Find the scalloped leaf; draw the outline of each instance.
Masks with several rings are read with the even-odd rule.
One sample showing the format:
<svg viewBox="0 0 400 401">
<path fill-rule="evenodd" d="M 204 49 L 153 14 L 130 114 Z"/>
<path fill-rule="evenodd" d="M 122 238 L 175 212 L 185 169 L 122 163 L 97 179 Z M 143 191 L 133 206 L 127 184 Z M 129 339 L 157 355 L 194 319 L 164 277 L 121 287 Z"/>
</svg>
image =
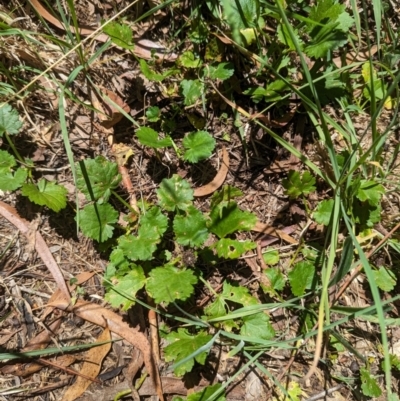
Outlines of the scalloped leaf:
<svg viewBox="0 0 400 401">
<path fill-rule="evenodd" d="M 204 244 L 208 237 L 209 233 L 206 224 L 206 220 L 203 214 L 193 206 L 189 206 L 185 214 L 177 215 L 175 216 L 173 224 L 173 229 L 175 233 L 177 242 L 182 245 L 186 245 L 194 247 L 199 247 Z"/>
<path fill-rule="evenodd" d="M 99 156 L 94 159 L 87 159 L 79 163 L 78 164 L 76 169 L 77 177 L 77 187 L 85 196 L 88 200 L 106 202 L 109 198 L 113 189 L 117 188 L 121 180 L 121 176 L 118 172 L 118 168 L 117 164 L 109 161 L 102 156 Z"/>
<path fill-rule="evenodd" d="M 66 207 L 67 201 L 67 189 L 64 187 L 52 182 L 48 181 L 44 179 L 40 179 L 37 185 L 31 183 L 23 184 L 22 187 L 22 194 L 28 197 L 30 201 L 42 206 L 46 206 L 53 210 L 53 211 L 58 212 L 62 209 Z"/>
<path fill-rule="evenodd" d="M 118 222 L 118 213 L 109 203 L 99 204 L 86 205 L 80 212 L 80 228 L 85 236 L 94 239 L 99 242 L 103 242 L 112 237 L 114 229 L 114 225 Z"/>
<path fill-rule="evenodd" d="M 157 189 L 157 194 L 161 207 L 168 211 L 175 211 L 177 208 L 183 211 L 188 209 L 192 205 L 193 195 L 193 190 L 190 186 L 188 182 L 180 177 L 181 176 L 175 174 L 169 179 L 163 179 L 158 190 Z"/>
<path fill-rule="evenodd" d="M 241 241 L 235 240 L 224 238 L 213 244 L 213 248 L 215 248 L 218 256 L 222 258 L 229 259 L 236 259 L 246 252 L 253 249 L 257 247 L 256 243 L 249 240 Z"/>
<path fill-rule="evenodd" d="M 197 283 L 198 279 L 191 270 L 182 270 L 170 265 L 166 265 L 166 266 L 153 269 L 149 274 L 149 277 L 146 285 L 146 289 L 150 296 L 158 303 L 164 302 L 168 304 L 177 300 L 186 300 L 193 294 L 194 290 L 193 286 Z"/>
<path fill-rule="evenodd" d="M 141 127 L 136 131 L 136 135 L 139 141 L 142 145 L 148 146 L 155 149 L 164 148 L 172 146 L 172 141 L 170 137 L 166 137 L 162 139 L 159 138 L 159 134 L 154 130 L 148 127 Z"/>
<path fill-rule="evenodd" d="M 166 339 L 172 343 L 165 347 L 164 350 L 165 360 L 168 362 L 173 361 L 177 363 L 193 354 L 200 348 L 207 344 L 211 340 L 212 336 L 201 331 L 195 335 L 191 335 L 184 329 L 180 328 L 177 332 L 172 332 L 166 336 Z M 208 352 L 204 351 L 174 369 L 174 374 L 177 376 L 181 376 L 192 370 L 195 361 L 204 366 Z"/>
<path fill-rule="evenodd" d="M 209 224 L 209 230 L 221 238 L 222 238 L 229 234 L 239 231 L 250 231 L 256 223 L 257 217 L 249 212 L 240 210 L 236 202 L 233 201 L 229 202 L 222 202 L 216 205 L 212 210 L 210 214 L 211 220 Z"/>
<path fill-rule="evenodd" d="M 184 160 L 188 161 L 192 163 L 196 163 L 199 161 L 206 159 L 210 157 L 215 147 L 216 142 L 214 138 L 206 131 L 198 131 L 188 134 L 183 140 L 183 146 L 185 147 Z"/>
</svg>

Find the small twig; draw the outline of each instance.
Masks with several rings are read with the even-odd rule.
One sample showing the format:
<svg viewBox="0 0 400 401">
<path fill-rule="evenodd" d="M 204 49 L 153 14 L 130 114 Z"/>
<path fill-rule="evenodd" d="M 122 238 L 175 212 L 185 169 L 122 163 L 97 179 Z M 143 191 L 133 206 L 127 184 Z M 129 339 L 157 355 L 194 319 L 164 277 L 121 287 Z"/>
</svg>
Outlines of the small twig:
<svg viewBox="0 0 400 401">
<path fill-rule="evenodd" d="M 85 379 L 99 384 L 103 383 L 101 381 L 83 374 L 71 368 L 66 367 L 58 365 L 52 362 L 46 360 L 42 358 L 38 358 L 37 361 L 39 363 L 57 369 L 64 371 L 67 373 L 74 375 L 80 376 Z"/>
<path fill-rule="evenodd" d="M 316 401 L 329 395 L 336 391 L 340 390 L 343 386 L 344 388 L 344 384 L 340 384 L 336 386 L 320 392 L 321 393 L 318 393 L 305 400 L 306 401 Z"/>
<path fill-rule="evenodd" d="M 149 296 L 147 296 L 147 302 L 150 307 L 148 311 L 148 316 L 150 332 L 150 342 L 153 356 L 155 364 L 158 366 L 160 362 L 159 344 L 158 337 L 158 326 L 157 315 L 154 309 L 155 305 L 154 300 Z"/>
<path fill-rule="evenodd" d="M 43 298 L 50 299 L 51 297 L 51 295 L 41 292 L 30 289 L 23 286 L 19 286 L 22 292 L 24 292 L 32 295 L 36 295 Z"/>
<path fill-rule="evenodd" d="M 53 168 L 39 167 L 35 167 L 34 170 L 40 172 L 50 172 L 56 173 L 61 172 L 70 168 L 70 165 L 65 165 L 65 166 L 57 168 Z"/>
</svg>

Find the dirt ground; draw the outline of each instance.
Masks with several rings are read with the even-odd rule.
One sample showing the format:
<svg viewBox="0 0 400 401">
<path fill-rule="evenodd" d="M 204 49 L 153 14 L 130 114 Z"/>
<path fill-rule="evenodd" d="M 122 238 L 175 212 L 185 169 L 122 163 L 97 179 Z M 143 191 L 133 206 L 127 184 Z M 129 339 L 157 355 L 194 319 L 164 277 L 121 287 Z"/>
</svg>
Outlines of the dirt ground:
<svg viewBox="0 0 400 401">
<path fill-rule="evenodd" d="M 110 251 L 76 231 L 76 190 L 60 128 L 56 80 L 65 80 L 71 70 L 79 65 L 78 53 L 72 53 L 53 69 L 52 81 L 41 78 L 18 105 L 24 123 L 21 135 L 17 136 L 15 144 L 22 156 L 30 158 L 38 167 L 35 174 L 63 185 L 68 189 L 68 207 L 57 213 L 31 203 L 24 197 L 15 193 L 0 193 L 0 200 L 15 209 L 25 223 L 25 234 L 6 218 L 0 217 L 0 354 L 23 352 L 49 347 L 74 346 L 96 342 L 103 331 L 100 326 L 68 311 L 46 307 L 50 301 L 57 302 L 57 284 L 36 249 L 37 241 L 36 233 L 40 233 L 66 281 L 82 299 L 118 315 L 137 333 L 149 335 L 148 312 L 138 304 L 128 312 L 111 309 L 104 300 L 102 280 Z M 322 246 L 325 233 L 322 227 L 308 221 L 304 203 L 288 199 L 281 183 L 289 169 L 303 170 L 301 163 L 278 145 L 271 136 L 250 120 L 242 119 L 242 137 L 226 103 L 215 92 L 205 110 L 200 106 L 175 116 L 174 138 L 179 144 L 185 134 L 193 129 L 191 118 L 205 119 L 207 128 L 217 141 L 217 149 L 209 160 L 190 166 L 178 159 L 175 153 L 166 151 L 161 158 L 154 150 L 142 147 L 134 135 L 134 127 L 125 117 L 108 129 L 97 112 L 87 105 L 93 102 L 92 84 L 80 73 L 70 87 L 74 100 L 67 98 L 65 108 L 72 151 L 76 161 L 100 155 L 114 161 L 109 140 L 126 145 L 134 151 L 127 167 L 136 198 L 156 202 L 156 190 L 161 180 L 177 173 L 197 188 L 210 182 L 220 169 L 222 147 L 229 153 L 229 172 L 224 182 L 242 190 L 244 195 L 239 199 L 240 207 L 256 214 L 260 221 L 285 233 L 294 240 L 294 244 L 273 236 L 251 233 L 246 237 L 258 241 L 262 248 L 273 244 L 281 252 L 281 268 L 293 257 L 298 239 Z M 302 381 L 312 361 L 315 344 L 312 338 L 296 353 L 286 350 L 272 350 L 259 358 L 258 362 L 282 383 L 299 382 L 301 389 L 300 399 L 363 400 L 360 389 L 356 398 L 345 382 L 359 389 L 360 354 L 382 383 L 379 324 L 365 320 L 351 320 L 346 327 L 340 327 L 345 338 L 354 349 L 354 353 L 329 347 L 323 350 L 323 360 L 309 384 Z M 206 386 L 227 380 L 242 367 L 244 372 L 228 387 L 226 400 L 269 400 L 277 396 L 273 380 L 254 367 L 245 367 L 247 359 L 240 354 L 230 357 L 228 345 L 220 344 L 212 349 L 204 366 L 199 365 L 183 378 L 175 378 L 161 351 L 159 369 L 166 399 L 171 400 L 174 395 L 185 396 Z M 0 401 L 25 398 L 36 400 L 65 399 L 65 391 L 75 380 L 88 356 L 86 349 L 58 356 L 44 356 L 30 360 L 0 360 Z M 114 48 L 101 54 L 89 69 L 95 86 L 106 88 L 127 105 L 129 116 L 140 122 L 148 107 L 157 105 L 163 114 L 174 115 L 174 96 L 166 97 L 163 85 L 148 81 L 141 73 L 136 58 Z M 79 400 L 96 401 L 113 399 L 119 392 L 131 389 L 132 377 L 139 378 L 145 369 L 137 348 L 126 340 L 114 342 L 102 361 L 97 361 L 101 372 Z M 30 48 L 21 41 L 11 37 L 0 38 L 2 62 L 10 68 L 16 65 L 22 65 L 20 88 L 63 55 L 43 36 L 44 47 Z M 208 282 L 217 290 L 226 278 L 246 287 L 264 303 L 272 300 L 260 290 L 260 265 L 255 251 L 236 261 L 225 262 L 217 266 L 199 266 Z M 327 168 L 326 155 L 315 140 L 315 130 L 301 111 L 275 131 L 322 168 Z M 180 9 L 173 15 L 161 9 L 156 15 L 135 25 L 134 34 L 173 48 L 179 41 L 167 35 L 181 18 Z M 21 28 L 35 32 L 45 32 L 30 3 L 0 2 L 1 10 L 12 12 Z M 295 337 L 304 314 L 277 308 L 271 314 L 271 323 L 284 340 Z M 110 2 L 89 2 L 75 1 L 79 23 L 87 25 L 112 16 L 114 5 Z M 348 288 L 339 302 L 339 306 L 366 307 L 373 303 L 364 275 L 360 275 Z M 378 229 L 384 234 L 398 221 L 400 205 L 396 186 L 389 184 L 384 200 L 384 220 Z M 399 257 L 385 248 L 374 255 L 374 264 L 399 268 Z M 132 399 L 152 399 L 157 396 L 157 388 L 148 376 Z M 331 194 L 322 182 L 317 182 L 317 192 L 308 198 L 310 211 Z M 199 290 L 189 309 L 194 316 L 212 297 L 212 292 Z M 388 333 L 392 351 L 400 356 L 400 330 L 394 326 Z M 387 147 L 388 159 L 398 143 L 399 132 L 396 126 Z M 203 211 L 209 210 L 209 197 L 196 199 L 196 206 Z M 391 306 L 388 316 L 397 320 L 400 306 L 399 301 Z M 238 104 L 247 110 L 253 106 L 237 91 Z M 354 124 L 362 134 L 368 122 L 361 119 Z M 379 123 L 383 127 L 394 116 L 388 111 Z M 145 4 L 128 12 L 139 15 L 149 7 Z M 397 181 L 398 161 L 394 161 L 392 183 Z M 117 190 L 121 197 L 128 199 L 127 191 L 122 187 Z M 339 152 L 342 143 L 332 134 Z M 120 10 L 129 2 L 116 1 Z M 399 376 L 393 376 L 394 386 L 398 387 Z M 62 37 L 65 33 L 53 27 L 56 34 Z M 97 49 L 95 42 L 86 48 Z M 169 322 L 159 318 L 158 325 Z M 121 339 L 110 333 L 110 339 Z M 3 137 L 2 149 L 7 147 Z M 340 318 L 333 313 L 332 320 Z"/>
</svg>

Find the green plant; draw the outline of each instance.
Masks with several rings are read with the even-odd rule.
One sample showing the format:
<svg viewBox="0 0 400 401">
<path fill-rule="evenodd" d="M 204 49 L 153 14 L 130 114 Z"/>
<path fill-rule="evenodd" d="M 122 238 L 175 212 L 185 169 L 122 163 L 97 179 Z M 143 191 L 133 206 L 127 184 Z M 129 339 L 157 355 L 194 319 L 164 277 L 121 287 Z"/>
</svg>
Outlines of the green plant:
<svg viewBox="0 0 400 401">
<path fill-rule="evenodd" d="M 56 212 L 66 207 L 67 201 L 67 188 L 42 178 L 35 183 L 32 173 L 34 166 L 31 161 L 22 157 L 14 145 L 11 136 L 16 135 L 20 132 L 22 125 L 17 111 L 7 104 L 0 105 L 0 136 L 5 138 L 13 154 L 4 150 L 0 150 L 0 190 L 7 191 L 15 191 L 21 188 L 21 194 L 27 197 L 32 202 L 42 206 L 46 206 Z M 17 167 L 17 161 L 24 166 L 22 167 Z"/>
<path fill-rule="evenodd" d="M 278 399 L 299 399 L 302 390 L 292 383 L 286 388 L 258 361 L 264 353 L 274 347 L 303 351 L 297 344 L 317 335 L 315 353 L 310 344 L 305 347 L 316 355 L 308 377 L 318 363 L 323 340 L 327 338 L 338 353 L 345 347 L 366 364 L 365 358 L 346 341 L 352 319 L 369 320 L 380 333 L 382 345 L 379 349 L 389 399 L 393 400 L 390 371 L 398 368 L 398 362 L 388 351 L 387 326 L 399 323 L 390 316 L 389 302 L 397 297 L 383 301 L 382 293 L 397 289 L 399 238 L 390 238 L 376 229 L 379 223 L 389 232 L 394 222 L 385 215 L 390 194 L 398 192 L 396 165 L 400 146 L 391 140 L 399 105 L 398 35 L 381 10 L 390 6 L 375 0 L 363 8 L 354 0 L 346 6 L 337 0 L 318 0 L 312 4 L 297 0 L 270 2 L 263 0 L 210 0 L 191 4 L 185 19 L 171 30 L 170 41 L 185 37 L 184 53 L 177 44 L 178 59 L 175 65 L 162 65 L 154 49 L 148 60 L 138 59 L 138 73 L 154 84 L 164 101 L 147 108 L 141 124 L 125 113 L 136 129 L 135 143 L 152 149 L 159 161 L 173 149 L 180 165 L 206 160 L 215 149 L 217 138 L 233 142 L 233 148 L 239 153 L 235 135 L 239 136 L 247 166 L 251 170 L 254 153 L 258 160 L 291 154 L 301 161 L 294 172 L 283 168 L 272 176 L 270 186 L 283 187 L 290 206 L 306 208 L 295 223 L 302 228 L 299 243 L 267 249 L 262 256 L 257 248 L 261 272 L 253 272 L 261 287 L 240 285 L 226 271 L 239 276 L 232 261 L 255 249 L 255 241 L 242 239 L 255 222 L 255 217 L 238 206 L 240 192 L 229 186 L 217 193 L 199 211 L 188 182 L 175 175 L 162 181 L 155 196 L 139 200 L 140 213 L 134 212 L 116 191 L 121 181 L 117 165 L 102 157 L 84 160 L 76 166 L 76 186 L 86 197 L 87 204 L 80 208 L 77 219 L 83 234 L 101 243 L 102 249 L 112 249 L 104 280 L 107 299 L 113 307 L 126 309 L 145 298 L 170 322 L 175 321 L 175 329 L 166 328 L 164 354 L 178 376 L 189 372 L 195 363 L 204 364 L 211 347 L 221 344 L 229 349 L 229 355 L 242 353 L 247 367 L 254 366 L 275 384 Z M 3 106 L 0 116 L 0 133 L 5 140 L 0 151 L 0 189 L 18 192 L 57 211 L 66 205 L 65 191 L 58 185 L 33 176 L 34 163 L 19 156 L 11 139 L 21 130 L 18 115 L 8 106 Z M 68 1 L 73 29 L 68 28 L 66 42 L 48 34 L 52 43 L 61 45 L 62 53 L 77 52 L 80 62 L 60 86 L 59 98 L 79 102 L 70 84 L 84 76 L 95 85 L 91 70 L 109 43 L 105 43 L 90 57 L 78 43 L 76 11 Z M 341 289 L 348 276 L 362 272 L 367 276 L 364 282 L 372 294 L 371 308 L 340 307 L 331 295 L 335 286 Z M 132 54 L 135 43 L 128 15 L 124 21 L 106 23 L 103 29 L 116 45 Z M 266 310 L 285 308 L 285 315 L 300 316 L 298 332 L 284 339 L 286 332 L 275 333 Z M 1 96 L 25 95 L 26 83 L 14 66 L 1 66 L 1 75 L 8 78 L 0 83 Z M 378 396 L 377 381 L 364 367 L 360 372 L 361 390 L 365 396 Z M 59 106 L 61 127 L 73 174 L 75 170 L 64 110 L 64 101 Z M 213 387 L 188 399 L 217 399 L 229 383 Z M 1 36 L 18 35 L 34 43 L 31 33 L 15 30 L 7 20 L 2 25 Z M 293 129 L 304 138 L 301 150 L 282 137 Z M 218 290 L 206 280 L 205 271 L 219 277 L 221 265 L 225 268 Z M 142 16 L 170 6 L 171 15 L 176 11 L 175 4 L 168 0 Z M 204 306 L 191 309 L 204 290 L 210 298 Z M 180 117 L 186 118 L 195 129 L 180 132 Z M 376 263 L 382 248 L 387 246 L 388 261 Z M 69 18 L 60 8 L 58 13 L 66 26 Z M 281 222 L 294 224 L 288 212 Z M 42 74 L 35 68 L 24 66 L 31 74 Z M 121 211 L 126 212 L 124 225 L 118 218 Z M 377 27 L 368 26 L 371 14 Z M 349 378 L 348 383 L 356 388 L 355 381 Z M 232 380 L 242 372 L 238 369 Z M 22 83 L 24 90 L 17 94 Z"/>
<path fill-rule="evenodd" d="M 158 205 L 148 205 L 143 209 L 138 221 L 129 222 L 124 234 L 119 237 L 110 257 L 110 263 L 107 267 L 105 275 L 106 300 L 113 306 L 126 310 L 135 303 L 138 292 L 143 289 L 156 303 L 166 307 L 172 303 L 187 301 L 194 293 L 195 286 L 202 280 L 200 271 L 195 266 L 198 257 L 205 263 L 214 263 L 218 258 L 229 260 L 236 259 L 257 245 L 249 240 L 241 241 L 231 237 L 237 232 L 249 231 L 257 221 L 253 214 L 241 210 L 234 199 L 241 195 L 240 191 L 228 186 L 213 195 L 211 202 L 211 210 L 204 214 L 193 206 L 193 191 L 187 182 L 176 175 L 162 181 L 157 192 Z M 84 207 L 80 213 L 80 225 L 84 234 L 98 241 L 104 241 L 111 238 L 118 214 L 108 202 L 111 193 L 120 180 L 116 164 L 99 157 L 93 160 L 86 160 L 77 167 L 78 178 L 77 185 L 91 203 Z M 166 359 L 179 362 L 210 341 L 211 337 L 202 330 L 193 335 L 179 329 L 176 333 L 172 332 L 166 338 L 172 344 L 165 348 Z M 259 301 L 249 294 L 248 290 L 225 282 L 223 291 L 205 310 L 206 319 L 220 318 L 229 312 L 228 302 L 244 306 L 258 305 Z M 263 311 L 237 320 L 224 322 L 224 327 L 237 328 L 243 336 L 257 336 L 264 339 L 270 339 L 275 335 L 268 317 Z M 174 371 L 180 376 L 193 368 L 193 359 L 189 360 Z M 204 363 L 207 354 L 203 352 L 195 357 L 197 362 Z"/>
</svg>

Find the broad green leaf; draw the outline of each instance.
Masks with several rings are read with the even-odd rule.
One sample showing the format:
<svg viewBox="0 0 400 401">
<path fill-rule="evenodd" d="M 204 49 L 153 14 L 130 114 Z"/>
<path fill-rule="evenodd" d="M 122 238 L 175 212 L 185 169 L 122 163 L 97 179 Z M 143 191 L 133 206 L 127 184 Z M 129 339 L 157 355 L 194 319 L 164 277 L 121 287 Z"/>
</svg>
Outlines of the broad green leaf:
<svg viewBox="0 0 400 401">
<path fill-rule="evenodd" d="M 144 232 L 148 230 L 155 231 L 158 235 L 159 238 L 164 234 L 168 226 L 168 218 L 161 213 L 161 208 L 155 206 L 150 209 L 142 216 L 140 220 L 140 224 L 139 235 Z"/>
<path fill-rule="evenodd" d="M 253 44 L 256 41 L 257 37 L 257 32 L 255 28 L 248 28 L 244 29 L 240 29 L 240 32 L 244 40 L 244 44 L 247 46 L 249 46 Z"/>
<path fill-rule="evenodd" d="M 258 0 L 238 0 L 234 1 L 226 0 L 222 0 L 224 15 L 228 22 L 231 26 L 232 30 L 238 30 L 253 27 L 255 23 L 258 20 L 260 12 L 260 6 Z"/>
<path fill-rule="evenodd" d="M 371 180 L 361 180 L 359 188 L 356 197 L 361 201 L 368 201 L 371 205 L 375 206 L 379 204 L 382 196 L 385 192 L 385 188 L 381 185 Z"/>
<path fill-rule="evenodd" d="M 238 303 L 244 306 L 254 305 L 258 304 L 257 299 L 252 296 L 247 288 L 240 286 L 230 284 L 225 281 L 223 286 L 223 290 L 222 295 L 224 299 L 232 302 Z"/>
<path fill-rule="evenodd" d="M 280 258 L 278 250 L 271 248 L 267 248 L 266 252 L 264 253 L 263 254 L 263 258 L 264 262 L 268 265 L 275 265 L 279 262 Z"/>
<path fill-rule="evenodd" d="M 311 288 L 315 277 L 315 267 L 312 263 L 305 261 L 296 263 L 296 264 L 293 268 L 288 275 L 288 278 L 291 286 L 292 292 L 295 296 L 301 296 L 304 294 L 305 290 Z"/>
<path fill-rule="evenodd" d="M 365 396 L 370 397 L 379 397 L 382 393 L 382 391 L 378 384 L 376 380 L 371 374 L 369 370 L 365 368 L 361 368 L 360 370 L 361 386 L 362 391 Z"/>
<path fill-rule="evenodd" d="M 373 272 L 376 284 L 382 291 L 389 292 L 393 290 L 396 284 L 396 277 L 394 273 L 390 270 L 386 268 L 381 266 L 378 271 L 374 270 Z"/>
<path fill-rule="evenodd" d="M 179 62 L 183 67 L 190 68 L 198 68 L 201 64 L 201 59 L 197 57 L 196 59 L 195 55 L 190 51 L 187 51 L 182 53 L 182 54 L 179 58 Z"/>
<path fill-rule="evenodd" d="M 204 75 L 209 77 L 210 79 L 214 79 L 225 80 L 231 77 L 234 73 L 234 67 L 232 63 L 226 62 L 222 62 L 224 63 L 220 63 L 217 65 L 211 65 L 205 68 L 204 69 Z"/>
<path fill-rule="evenodd" d="M 304 258 L 308 260 L 309 261 L 314 262 L 321 257 L 321 252 L 313 247 L 309 246 L 303 246 L 301 249 L 301 253 L 303 254 Z"/>
<path fill-rule="evenodd" d="M 216 206 L 222 202 L 228 202 L 234 199 L 243 195 L 243 193 L 240 189 L 233 187 L 229 185 L 225 185 L 218 191 L 214 192 L 214 193 L 211 198 L 211 209 L 212 209 Z"/>
<path fill-rule="evenodd" d="M 272 95 L 276 95 L 276 93 L 275 92 L 271 93 L 271 91 L 267 91 L 265 88 L 260 86 L 261 87 L 252 87 L 247 89 L 243 91 L 243 94 L 251 96 L 251 98 L 255 103 L 259 103 L 260 101 L 264 100 L 265 97 L 269 97 L 270 95 L 273 99 Z"/>
<path fill-rule="evenodd" d="M 22 121 L 20 120 L 18 112 L 9 105 L 4 103 L 0 108 L 0 138 L 6 132 L 11 135 L 18 133 L 22 127 Z"/>
<path fill-rule="evenodd" d="M 285 285 L 285 277 L 281 271 L 277 268 L 271 268 L 264 270 L 264 274 L 268 279 L 271 284 L 271 288 L 267 288 L 262 282 L 260 284 L 264 292 L 272 292 L 279 291 L 283 290 L 283 289 Z"/>
<path fill-rule="evenodd" d="M 203 214 L 193 206 L 189 206 L 184 214 L 180 214 L 175 216 L 173 224 L 173 229 L 176 236 L 177 242 L 181 245 L 187 245 L 193 247 L 199 247 L 204 244 L 209 235 L 209 233 L 206 224 L 206 220 Z"/>
<path fill-rule="evenodd" d="M 182 89 L 182 93 L 184 98 L 184 102 L 185 106 L 190 106 L 196 103 L 202 96 L 204 91 L 204 87 L 203 83 L 199 80 L 183 80 L 180 85 Z"/>
<path fill-rule="evenodd" d="M 193 43 L 200 44 L 204 42 L 208 39 L 209 36 L 208 31 L 209 33 L 208 24 L 200 18 L 193 18 L 192 21 L 189 33 L 189 38 Z"/>
<path fill-rule="evenodd" d="M 195 335 L 191 335 L 184 329 L 180 328 L 177 332 L 172 332 L 167 335 L 167 340 L 173 342 L 165 347 L 164 350 L 165 360 L 168 362 L 174 361 L 176 363 L 188 357 L 200 348 L 207 344 L 211 340 L 212 336 L 202 331 Z M 207 357 L 207 351 L 205 351 L 200 353 L 193 358 L 188 360 L 187 362 L 174 369 L 174 374 L 177 376 L 182 376 L 186 373 L 191 371 L 194 365 L 194 361 L 198 362 L 199 364 L 204 365 Z"/>
<path fill-rule="evenodd" d="M 218 383 L 215 384 L 210 386 L 205 387 L 204 389 L 199 392 L 189 394 L 187 398 L 187 401 L 203 401 L 211 399 L 211 398 L 215 392 L 216 393 L 222 386 L 222 384 Z M 215 398 L 212 398 L 216 401 L 224 401 L 226 400 L 225 396 L 223 391 L 223 393 Z"/>
<path fill-rule="evenodd" d="M 163 179 L 157 192 L 158 199 L 161 207 L 168 211 L 175 211 L 177 208 L 183 211 L 188 209 L 192 205 L 193 195 L 193 189 L 191 189 L 189 183 L 178 175 L 174 174 L 171 179 Z"/>
<path fill-rule="evenodd" d="M 368 202 L 361 202 L 357 199 L 354 199 L 352 207 L 352 212 L 353 218 L 355 223 L 359 223 L 361 226 L 368 227 L 372 227 L 376 223 L 380 222 L 381 218 L 381 204 L 376 205 L 372 205 Z"/>
<path fill-rule="evenodd" d="M 218 256 L 222 258 L 229 259 L 236 259 L 246 252 L 257 247 L 256 243 L 249 240 L 241 241 L 226 238 L 222 238 L 213 245 L 213 248 L 215 248 Z"/>
<path fill-rule="evenodd" d="M 318 224 L 322 224 L 326 226 L 328 226 L 330 222 L 331 217 L 334 205 L 334 200 L 332 199 L 328 199 L 330 200 L 324 200 L 318 204 L 314 212 L 313 211 L 313 216 L 315 220 Z"/>
<path fill-rule="evenodd" d="M 317 2 L 311 7 L 309 15 L 310 20 L 308 22 L 309 27 L 312 28 L 319 27 L 314 25 L 312 21 L 319 22 L 323 20 L 336 20 L 341 13 L 345 10 L 345 6 L 341 4 L 335 2 L 335 0 L 321 0 Z"/>
<path fill-rule="evenodd" d="M 286 189 L 286 193 L 289 197 L 294 199 L 301 195 L 306 195 L 312 192 L 316 189 L 315 186 L 316 181 L 314 177 L 309 173 L 311 172 L 305 171 L 301 176 L 298 171 L 290 170 L 288 174 L 288 178 L 282 180 L 282 186 Z"/>
<path fill-rule="evenodd" d="M 7 171 L 11 171 L 11 168 L 17 165 L 15 158 L 11 154 L 6 151 L 2 150 L 0 150 L 0 171 L 2 172 Z"/>
<path fill-rule="evenodd" d="M 100 155 L 94 159 L 88 159 L 83 161 L 78 164 L 76 169 L 77 177 L 77 188 L 85 195 L 88 200 L 106 202 L 109 198 L 113 189 L 117 188 L 121 180 L 121 176 L 118 172 L 118 167 L 116 163 L 110 162 Z"/>
<path fill-rule="evenodd" d="M 13 173 L 3 168 L 0 168 L 0 190 L 7 191 L 13 191 L 21 187 L 26 180 L 28 175 L 27 169 L 23 168 L 19 168 Z"/>
<path fill-rule="evenodd" d="M 150 106 L 146 111 L 146 116 L 149 122 L 158 122 L 161 116 L 161 112 L 158 106 Z"/>
<path fill-rule="evenodd" d="M 211 318 L 215 318 L 223 316 L 227 314 L 227 307 L 223 296 L 222 295 L 218 295 L 214 301 L 210 304 L 205 307 L 204 311 L 207 316 Z"/>
<path fill-rule="evenodd" d="M 50 182 L 44 179 L 40 179 L 37 185 L 29 183 L 22 185 L 22 195 L 27 196 L 29 200 L 39 205 L 48 207 L 54 211 L 57 212 L 66 207 L 67 201 L 67 189 L 64 187 L 52 182 Z"/>
<path fill-rule="evenodd" d="M 142 267 L 131 264 L 129 273 L 122 275 L 117 274 L 109 279 L 112 283 L 112 286 L 108 286 L 107 292 L 105 295 L 105 300 L 110 303 L 113 308 L 122 308 L 122 310 L 128 310 L 135 303 L 133 300 L 126 297 L 135 298 L 137 292 L 144 287 L 146 280 Z"/>
<path fill-rule="evenodd" d="M 272 339 L 275 335 L 275 331 L 270 323 L 269 318 L 263 311 L 259 313 L 243 317 L 243 324 L 240 331 L 240 334 L 247 337 L 253 337 L 259 338 L 264 340 L 268 340 Z"/>
<path fill-rule="evenodd" d="M 142 261 L 151 260 L 156 249 L 157 249 L 157 245 L 160 241 L 160 236 L 157 231 L 157 227 L 150 229 L 146 229 L 147 227 L 139 231 L 137 236 L 131 235 L 120 237 L 119 242 L 119 246 L 123 251 L 125 256 L 131 260 L 135 261 L 140 260 Z"/>
<path fill-rule="evenodd" d="M 333 50 L 347 42 L 347 33 L 354 22 L 350 16 L 345 11 L 345 6 L 332 0 L 320 0 L 315 6 L 311 7 L 309 18 L 306 23 L 310 39 L 309 43 L 304 50 L 308 56 L 318 58 L 327 56 L 328 52 Z"/>
<path fill-rule="evenodd" d="M 185 149 L 184 159 L 192 163 L 197 163 L 198 161 L 206 159 L 210 157 L 215 147 L 215 140 L 208 132 L 204 131 L 199 131 L 192 133 L 188 134 L 183 140 L 183 145 Z"/>
<path fill-rule="evenodd" d="M 117 274 L 125 274 L 130 270 L 130 266 L 135 265 L 126 258 L 123 252 L 120 248 L 114 248 L 110 255 L 110 261 L 106 268 L 106 272 L 104 278 L 108 280 Z M 104 284 L 107 285 L 107 283 Z"/>
<path fill-rule="evenodd" d="M 139 60 L 140 66 L 140 68 L 143 74 L 148 80 L 152 81 L 159 82 L 163 81 L 167 77 L 176 73 L 176 70 L 172 69 L 165 70 L 162 74 L 156 72 L 150 69 L 146 61 L 142 59 Z"/>
<path fill-rule="evenodd" d="M 103 30 L 110 38 L 116 45 L 129 50 L 134 48 L 133 39 L 133 34 L 132 30 L 128 25 L 124 24 L 120 24 L 114 21 L 110 21 L 107 25 L 103 26 Z"/>
<path fill-rule="evenodd" d="M 114 229 L 114 225 L 118 222 L 118 213 L 109 203 L 99 204 L 95 204 L 87 205 L 80 212 L 80 227 L 84 235 L 99 242 L 103 242 L 112 237 Z"/>
<path fill-rule="evenodd" d="M 168 147 L 172 145 L 172 141 L 170 137 L 166 137 L 162 139 L 159 138 L 158 133 L 154 130 L 150 128 L 146 127 L 140 127 L 136 132 L 139 142 L 143 145 L 148 146 L 155 149 Z"/>
<path fill-rule="evenodd" d="M 343 32 L 337 30 L 338 24 L 331 25 L 327 25 L 315 36 L 313 41 L 304 48 L 304 52 L 310 57 L 319 58 L 326 57 L 328 53 L 347 43 L 348 39 L 347 35 Z"/>
<path fill-rule="evenodd" d="M 148 293 L 154 300 L 157 304 L 163 302 L 168 304 L 177 300 L 186 300 L 194 293 L 194 286 L 198 280 L 193 271 L 189 270 L 179 269 L 171 265 L 166 265 L 166 266 L 153 269 L 149 274 L 149 277 L 146 285 L 146 289 Z"/>
<path fill-rule="evenodd" d="M 222 238 L 229 234 L 239 231 L 250 231 L 254 226 L 257 220 L 256 216 L 249 212 L 240 210 L 236 202 L 232 201 L 230 202 L 223 202 L 212 208 L 210 215 L 211 220 L 209 226 L 210 231 Z"/>
</svg>

